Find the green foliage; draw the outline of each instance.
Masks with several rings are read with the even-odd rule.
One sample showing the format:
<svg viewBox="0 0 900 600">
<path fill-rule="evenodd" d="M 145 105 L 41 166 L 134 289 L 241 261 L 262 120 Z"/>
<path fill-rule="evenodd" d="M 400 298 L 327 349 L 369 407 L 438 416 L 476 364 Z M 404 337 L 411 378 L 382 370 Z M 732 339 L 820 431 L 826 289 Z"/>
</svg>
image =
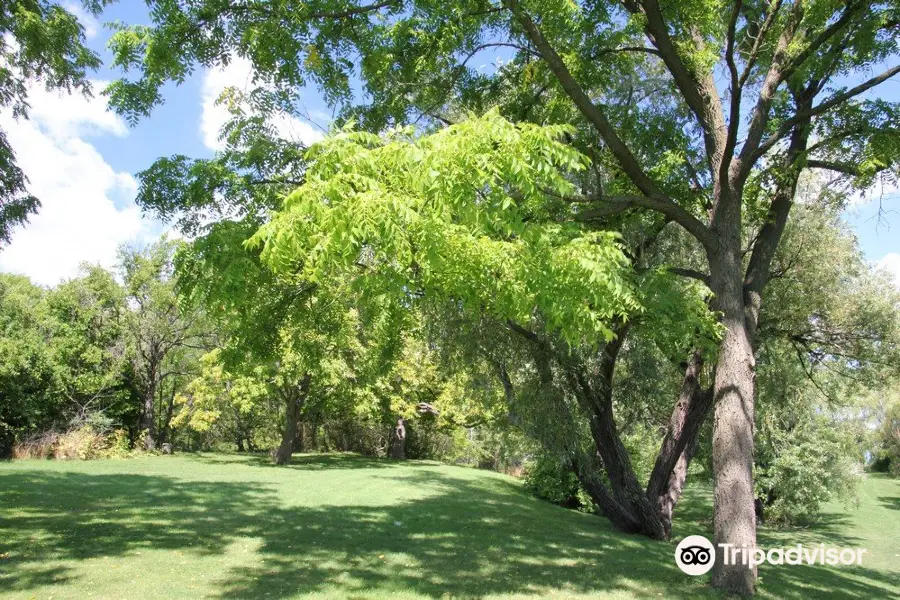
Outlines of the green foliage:
<svg viewBox="0 0 900 600">
<path fill-rule="evenodd" d="M 17 433 L 35 428 L 47 428 L 59 417 L 63 407 L 52 392 L 56 374 L 53 365 L 52 356 L 47 347 L 44 290 L 32 284 L 25 277 L 0 274 L 0 457 L 5 458 L 11 455 L 13 441 Z"/>
<path fill-rule="evenodd" d="M 769 286 L 760 321 L 757 372 L 759 407 L 757 416 L 756 451 L 757 496 L 765 502 L 765 519 L 781 526 L 815 520 L 824 503 L 833 498 L 852 503 L 864 455 L 876 448 L 869 442 L 868 423 L 885 393 L 883 383 L 896 377 L 896 359 L 900 346 L 900 297 L 893 285 L 869 266 L 836 209 L 830 206 L 827 190 L 821 190 L 824 197 L 812 197 L 793 212 L 773 269 L 778 276 Z"/>
<path fill-rule="evenodd" d="M 895 392 L 885 411 L 881 424 L 875 433 L 875 439 L 876 443 L 874 452 L 872 470 L 877 471 L 888 472 L 895 477 L 900 477 L 900 401 L 898 401 Z"/>
<path fill-rule="evenodd" d="M 559 456 L 555 456 L 548 453 L 541 453 L 526 465 L 525 474 L 523 482 L 526 489 L 536 496 L 556 504 L 571 505 L 577 501 L 580 486 L 576 475 Z"/>
<path fill-rule="evenodd" d="M 361 280 L 376 279 L 381 289 L 403 294 L 409 284 L 442 298 L 455 299 L 474 310 L 483 309 L 499 318 L 528 323 L 537 310 L 550 329 L 559 331 L 570 343 L 596 343 L 613 335 L 608 325 L 612 320 L 640 310 L 639 297 L 629 276 L 627 260 L 613 233 L 586 231 L 574 223 L 554 224 L 546 220 L 549 214 L 563 210 L 557 197 L 572 191 L 564 172 L 584 169 L 587 159 L 557 140 L 568 128 L 510 124 L 493 112 L 414 140 L 402 129 L 380 137 L 346 129 L 310 149 L 306 183 L 287 198 L 284 207 L 250 241 L 263 247 L 263 259 L 276 270 L 313 282 L 362 269 Z"/>
<path fill-rule="evenodd" d="M 230 443 L 247 440 L 250 446 L 266 447 L 265 441 L 272 442 L 271 437 L 265 434 L 274 432 L 273 424 L 277 422 L 280 407 L 272 401 L 275 395 L 272 384 L 261 367 L 245 371 L 245 374 L 235 376 L 226 371 L 221 361 L 221 351 L 216 349 L 200 358 L 200 373 L 175 396 L 176 413 L 171 426 L 177 429 L 184 427 L 201 434 L 206 441 L 200 446 L 208 447 L 213 440 L 226 440 Z"/>
<path fill-rule="evenodd" d="M 176 395 L 197 370 L 196 363 L 206 347 L 211 344 L 211 326 L 203 309 L 179 301 L 176 291 L 177 280 L 174 270 L 173 257 L 181 243 L 164 238 L 142 249 L 123 247 L 119 253 L 119 268 L 129 309 L 124 313 L 123 326 L 130 361 L 129 384 L 140 400 L 139 412 L 141 427 L 149 431 L 144 443 L 149 447 L 168 440 Z"/>
<path fill-rule="evenodd" d="M 806 413 L 774 421 L 764 420 L 761 426 L 760 442 L 757 447 L 756 487 L 758 496 L 764 499 L 765 505 L 764 513 L 766 521 L 778 525 L 796 525 L 814 520 L 819 516 L 822 506 L 831 499 L 841 499 L 851 506 L 856 500 L 856 487 L 861 475 L 861 456 L 855 456 L 857 449 L 852 434 L 842 422 L 821 415 Z"/>
</svg>

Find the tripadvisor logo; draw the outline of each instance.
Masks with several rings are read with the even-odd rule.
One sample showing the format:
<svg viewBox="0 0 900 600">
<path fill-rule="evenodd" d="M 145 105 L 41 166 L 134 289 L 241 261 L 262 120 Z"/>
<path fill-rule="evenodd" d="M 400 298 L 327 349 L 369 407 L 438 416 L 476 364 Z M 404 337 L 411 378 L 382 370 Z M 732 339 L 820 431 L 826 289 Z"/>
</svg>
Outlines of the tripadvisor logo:
<svg viewBox="0 0 900 600">
<path fill-rule="evenodd" d="M 862 557 L 868 550 L 860 548 L 843 548 L 827 547 L 823 544 L 807 547 L 801 544 L 788 548 L 772 548 L 767 551 L 760 547 L 752 548 L 736 547 L 731 544 L 720 544 L 718 550 L 705 536 L 693 535 L 681 540 L 676 549 L 675 555 L 676 563 L 681 570 L 687 574 L 695 576 L 707 573 L 715 563 L 717 552 L 721 553 L 723 565 L 740 564 L 755 567 L 764 563 L 775 565 L 810 565 L 817 564 L 834 566 L 843 565 L 862 565 Z"/>
<path fill-rule="evenodd" d="M 693 535 L 685 538 L 678 544 L 675 555 L 676 563 L 681 570 L 689 575 L 697 576 L 707 573 L 712 567 L 715 561 L 716 551 L 714 546 L 707 538 L 697 535 Z"/>
</svg>

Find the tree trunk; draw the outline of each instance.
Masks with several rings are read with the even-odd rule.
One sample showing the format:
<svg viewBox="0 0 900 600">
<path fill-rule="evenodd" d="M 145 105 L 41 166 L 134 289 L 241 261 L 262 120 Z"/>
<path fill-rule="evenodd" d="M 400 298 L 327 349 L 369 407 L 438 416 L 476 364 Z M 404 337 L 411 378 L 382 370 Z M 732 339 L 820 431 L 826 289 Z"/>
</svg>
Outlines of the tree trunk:
<svg viewBox="0 0 900 600">
<path fill-rule="evenodd" d="M 157 435 L 155 417 L 155 374 L 145 391 L 143 400 L 141 428 L 144 433 L 144 446 L 146 450 L 155 450 Z"/>
<path fill-rule="evenodd" d="M 243 438 L 239 435 L 238 435 L 236 440 L 237 450 L 239 452 L 244 452 L 245 450 L 243 442 Z"/>
<path fill-rule="evenodd" d="M 591 460 L 583 454 L 575 453 L 575 459 L 572 467 L 583 488 L 597 506 L 602 514 L 619 530 L 628 533 L 641 533 L 642 526 L 637 517 L 632 511 L 615 500 L 597 475 L 601 471 L 601 467 L 596 460 Z"/>
<path fill-rule="evenodd" d="M 696 351 L 687 365 L 680 395 L 672 414 L 667 431 L 648 482 L 647 496 L 655 505 L 658 517 L 661 521 L 666 539 L 671 536 L 672 518 L 674 508 L 681 496 L 686 478 L 688 465 L 696 450 L 699 430 L 707 415 L 712 404 L 712 391 L 702 389 L 699 381 L 703 362 L 700 353 Z"/>
<path fill-rule="evenodd" d="M 274 459 L 275 464 L 282 465 L 289 463 L 293 452 L 294 440 L 297 430 L 297 424 L 301 410 L 309 391 L 311 375 L 306 373 L 297 387 L 287 390 L 284 395 L 285 405 L 285 421 L 281 443 L 275 454 Z"/>
<path fill-rule="evenodd" d="M 172 432 L 171 427 L 171 423 L 174 413 L 174 400 L 176 393 L 176 385 L 173 383 L 172 389 L 167 402 L 166 410 L 157 440 L 158 445 L 169 441 L 169 437 Z"/>
<path fill-rule="evenodd" d="M 406 458 L 405 449 L 407 433 L 406 432 L 406 422 L 403 418 L 397 420 L 397 424 L 394 428 L 391 443 L 390 457 L 393 459 L 402 460 Z"/>
<path fill-rule="evenodd" d="M 665 532 L 654 507 L 638 481 L 630 460 L 629 454 L 617 432 L 612 405 L 612 390 L 615 362 L 628 331 L 628 325 L 618 327 L 617 337 L 603 349 L 599 371 L 593 378 L 589 378 L 585 366 L 576 361 L 567 365 L 566 374 L 569 380 L 569 386 L 582 406 L 589 413 L 589 426 L 596 449 L 608 478 L 617 510 L 627 513 L 627 518 L 623 518 L 612 511 L 607 515 L 613 523 L 621 522 L 626 524 L 630 521 L 638 523 L 637 531 L 654 539 L 665 539 Z M 598 482 L 592 482 L 589 476 L 583 480 L 596 489 Z M 604 499 L 599 494 L 595 501 Z"/>
<path fill-rule="evenodd" d="M 720 344 L 713 391 L 715 404 L 713 429 L 714 513 L 715 544 L 718 549 L 713 574 L 713 585 L 728 592 L 746 595 L 754 594 L 757 568 L 740 563 L 725 565 L 723 559 L 723 544 L 752 551 L 756 544 L 756 530 L 752 474 L 754 441 L 755 359 L 745 315 L 741 258 L 739 203 L 729 203 L 721 210 L 728 210 L 727 206 L 738 206 L 734 214 L 714 216 L 722 218 L 719 253 L 709 253 L 711 286 L 715 296 L 715 308 L 723 313 L 724 338 Z"/>
<path fill-rule="evenodd" d="M 667 539 L 671 531 L 671 513 L 681 494 L 692 452 L 685 453 L 685 449 L 693 448 L 700 426 L 708 413 L 712 402 L 710 393 L 695 393 L 700 366 L 699 356 L 687 369 L 683 402 L 676 407 L 673 419 L 677 426 L 671 430 L 669 444 L 665 443 L 655 469 L 655 477 L 649 491 L 645 491 L 637 480 L 629 455 L 618 434 L 612 407 L 612 388 L 615 364 L 629 327 L 624 323 L 617 328 L 616 338 L 602 350 L 599 369 L 593 372 L 574 355 L 557 352 L 545 339 L 514 324 L 509 326 L 533 342 L 534 357 L 542 386 L 554 387 L 554 370 L 550 362 L 558 362 L 565 380 L 564 386 L 574 396 L 589 418 L 589 426 L 594 446 L 592 454 L 588 454 L 576 448 L 567 448 L 567 454 L 573 457 L 572 466 L 582 486 L 603 513 L 617 528 L 628 533 L 639 533 L 655 539 Z M 514 393 L 511 379 L 500 369 L 499 374 L 506 395 L 511 403 Z M 602 470 L 608 476 L 608 487 L 597 474 Z"/>
</svg>

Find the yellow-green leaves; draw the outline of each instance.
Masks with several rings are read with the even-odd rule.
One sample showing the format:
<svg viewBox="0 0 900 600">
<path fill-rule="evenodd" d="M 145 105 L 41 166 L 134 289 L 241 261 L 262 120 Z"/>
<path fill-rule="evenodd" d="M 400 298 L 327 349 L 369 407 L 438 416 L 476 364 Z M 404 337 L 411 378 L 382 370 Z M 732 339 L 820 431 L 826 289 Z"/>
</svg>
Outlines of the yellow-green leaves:
<svg viewBox="0 0 900 600">
<path fill-rule="evenodd" d="M 380 136 L 345 128 L 309 150 L 306 183 L 287 197 L 283 208 L 249 242 L 263 247 L 263 259 L 278 272 L 315 282 L 348 272 L 372 282 L 382 277 L 401 278 L 400 294 L 414 289 L 463 303 L 473 310 L 484 310 L 498 317 L 527 322 L 538 312 L 549 326 L 572 343 L 592 343 L 612 336 L 609 323 L 641 308 L 629 277 L 629 265 L 613 233 L 587 232 L 574 225 L 547 220 L 551 205 L 573 190 L 567 174 L 586 168 L 588 159 L 560 140 L 569 126 L 512 125 L 493 111 L 424 137 L 414 138 L 409 130 L 395 130 Z"/>
</svg>

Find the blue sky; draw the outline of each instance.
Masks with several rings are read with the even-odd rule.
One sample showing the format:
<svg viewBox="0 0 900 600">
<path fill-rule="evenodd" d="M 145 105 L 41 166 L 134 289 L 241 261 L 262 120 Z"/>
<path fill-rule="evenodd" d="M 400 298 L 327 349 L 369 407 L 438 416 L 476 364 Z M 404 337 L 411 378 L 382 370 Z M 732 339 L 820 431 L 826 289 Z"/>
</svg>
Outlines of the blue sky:
<svg viewBox="0 0 900 600">
<path fill-rule="evenodd" d="M 24 273 L 43 285 L 54 285 L 62 279 L 75 276 L 82 261 L 114 266 L 117 247 L 123 243 L 147 244 L 165 231 L 164 225 L 141 215 L 133 201 L 137 190 L 136 173 L 148 167 L 157 157 L 179 153 L 194 157 L 210 157 L 218 146 L 215 133 L 227 117 L 223 108 L 215 106 L 215 99 L 224 87 L 249 85 L 249 65 L 238 59 L 223 70 L 199 70 L 181 86 L 169 85 L 165 91 L 166 103 L 133 128 L 106 110 L 105 100 L 99 93 L 105 82 L 120 75 L 103 68 L 96 75 L 95 96 L 91 99 L 48 93 L 38 86 L 30 89 L 31 119 L 15 122 L 8 113 L 0 115 L 0 125 L 7 133 L 21 165 L 31 181 L 32 191 L 44 202 L 41 211 L 26 228 L 15 230 L 11 245 L 0 252 L 0 271 Z M 846 216 L 867 258 L 894 271 L 900 285 L 900 200 L 896 189 L 885 189 L 881 204 L 884 212 L 878 219 L 878 202 L 865 202 L 854 205 Z M 309 143 L 321 137 L 321 129 L 301 120 L 283 118 L 274 123 L 283 136 Z M 102 21 L 147 22 L 146 7 L 137 1 L 112 4 L 102 17 Z M 91 45 L 108 62 L 109 55 L 105 47 L 110 33 L 101 23 L 81 13 Z M 318 126 L 327 126 L 329 110 L 315 91 L 310 90 L 304 100 L 305 107 Z M 900 82 L 896 78 L 877 88 L 877 95 L 894 100 L 900 98 Z"/>
</svg>

